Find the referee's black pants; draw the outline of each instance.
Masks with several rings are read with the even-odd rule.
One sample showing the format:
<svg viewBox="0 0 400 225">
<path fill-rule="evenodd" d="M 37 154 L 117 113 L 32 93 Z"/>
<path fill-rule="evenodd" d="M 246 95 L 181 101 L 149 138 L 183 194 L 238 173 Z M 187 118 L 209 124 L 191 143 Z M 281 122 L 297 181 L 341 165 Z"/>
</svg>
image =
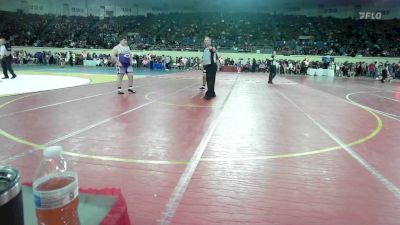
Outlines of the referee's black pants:
<svg viewBox="0 0 400 225">
<path fill-rule="evenodd" d="M 205 66 L 206 74 L 207 87 L 207 91 L 205 95 L 208 97 L 213 98 L 211 97 L 216 97 L 215 90 L 214 92 L 215 83 L 217 68 L 217 64 L 213 63 L 215 64 L 210 64 Z"/>
<path fill-rule="evenodd" d="M 16 77 L 16 75 L 13 70 L 12 67 L 12 56 L 5 56 L 7 57 L 3 57 L 2 61 L 1 59 L 2 70 L 3 68 L 3 73 L 5 78 L 9 78 L 8 74 L 8 70 L 12 75 L 14 77 Z"/>
<path fill-rule="evenodd" d="M 273 80 L 276 75 L 276 70 L 270 70 L 269 79 L 268 83 L 272 83 Z"/>
</svg>

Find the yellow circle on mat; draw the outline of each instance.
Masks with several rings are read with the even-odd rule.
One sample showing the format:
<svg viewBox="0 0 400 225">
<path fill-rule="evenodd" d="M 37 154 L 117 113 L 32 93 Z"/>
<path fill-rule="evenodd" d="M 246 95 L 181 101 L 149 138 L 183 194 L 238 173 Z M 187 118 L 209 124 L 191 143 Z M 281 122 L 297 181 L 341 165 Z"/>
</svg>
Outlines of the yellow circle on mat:
<svg viewBox="0 0 400 225">
<path fill-rule="evenodd" d="M 324 148 L 320 149 L 294 153 L 260 156 L 248 157 L 226 158 L 228 157 L 220 158 L 202 158 L 201 161 L 224 162 L 235 161 L 264 160 L 271 159 L 288 158 L 295 157 L 306 156 L 328 152 L 342 149 L 342 146 L 334 146 L 332 147 Z M 72 152 L 68 151 L 64 151 L 63 154 L 70 156 L 75 157 L 99 160 L 108 161 L 123 162 L 127 163 L 150 164 L 182 165 L 188 164 L 190 162 L 186 160 L 155 160 L 135 159 L 112 157 L 110 156 L 92 155 Z M 350 102 L 352 104 L 363 109 L 371 114 L 375 118 L 376 122 L 376 127 L 372 132 L 365 136 L 346 145 L 350 147 L 364 143 L 376 136 L 382 129 L 383 126 L 381 118 L 375 113 L 365 108 L 359 106 Z M 0 130 L 0 135 L 10 140 L 26 145 L 30 146 L 36 149 L 40 150 L 45 148 L 45 146 L 38 144 L 32 142 L 15 136 L 1 129 Z M 26 95 L 12 100 L 7 102 L 0 105 L 0 109 L 8 105 L 21 99 L 29 97 L 41 93 L 33 93 L 35 94 Z"/>
</svg>

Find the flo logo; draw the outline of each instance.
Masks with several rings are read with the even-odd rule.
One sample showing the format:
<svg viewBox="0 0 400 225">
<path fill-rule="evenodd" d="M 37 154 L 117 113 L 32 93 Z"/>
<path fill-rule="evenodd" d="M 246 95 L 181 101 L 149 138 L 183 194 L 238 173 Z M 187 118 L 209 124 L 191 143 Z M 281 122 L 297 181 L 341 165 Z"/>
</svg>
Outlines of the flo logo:
<svg viewBox="0 0 400 225">
<path fill-rule="evenodd" d="M 364 19 L 379 20 L 382 18 L 382 13 L 380 12 L 359 12 L 360 18 L 360 19 Z"/>
</svg>

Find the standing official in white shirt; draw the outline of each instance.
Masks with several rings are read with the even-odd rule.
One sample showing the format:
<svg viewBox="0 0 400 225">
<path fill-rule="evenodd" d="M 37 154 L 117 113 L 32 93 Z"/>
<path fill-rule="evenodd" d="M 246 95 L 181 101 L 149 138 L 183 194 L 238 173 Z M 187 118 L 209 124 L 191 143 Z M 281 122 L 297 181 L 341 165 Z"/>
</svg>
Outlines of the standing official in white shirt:
<svg viewBox="0 0 400 225">
<path fill-rule="evenodd" d="M 9 79 L 8 72 L 8 71 L 11 73 L 12 77 L 11 79 L 13 79 L 17 77 L 12 68 L 12 60 L 13 60 L 11 52 L 12 52 L 10 43 L 9 45 L 4 38 L 1 38 L 0 41 L 0 55 L 1 63 L 3 71 L 4 77 L 3 79 Z"/>
<path fill-rule="evenodd" d="M 217 53 L 215 47 L 212 47 L 211 42 L 211 38 L 209 37 L 205 37 L 204 41 L 205 49 L 203 53 L 203 66 L 206 72 L 207 91 L 204 97 L 204 99 L 209 100 L 215 97 L 216 97 L 216 95 L 214 89 L 215 85 L 216 73 L 218 69 L 218 63 L 217 59 L 218 59 Z"/>
</svg>

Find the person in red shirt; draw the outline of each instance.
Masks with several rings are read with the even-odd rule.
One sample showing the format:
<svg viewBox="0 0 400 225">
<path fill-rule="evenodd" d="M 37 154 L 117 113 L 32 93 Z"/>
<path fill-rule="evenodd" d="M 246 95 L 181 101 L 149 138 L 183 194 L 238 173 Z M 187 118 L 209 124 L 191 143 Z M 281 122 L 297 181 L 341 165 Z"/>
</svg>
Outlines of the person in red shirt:
<svg viewBox="0 0 400 225">
<path fill-rule="evenodd" d="M 375 80 L 376 72 L 376 63 L 378 62 L 374 62 L 374 63 L 369 64 L 368 69 L 368 76 L 373 77 Z"/>
</svg>

